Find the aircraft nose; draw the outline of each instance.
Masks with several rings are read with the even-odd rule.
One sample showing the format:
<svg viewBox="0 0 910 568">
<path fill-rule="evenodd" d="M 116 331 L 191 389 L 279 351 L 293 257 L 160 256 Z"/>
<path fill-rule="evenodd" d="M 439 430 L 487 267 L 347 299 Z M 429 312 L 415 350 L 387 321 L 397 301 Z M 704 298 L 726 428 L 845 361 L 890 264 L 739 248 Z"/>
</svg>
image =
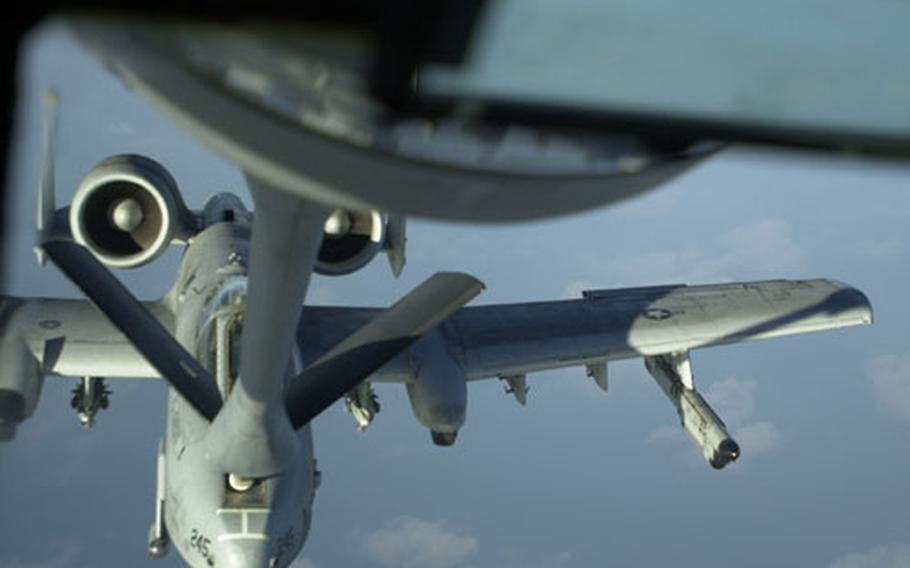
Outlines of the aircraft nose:
<svg viewBox="0 0 910 568">
<path fill-rule="evenodd" d="M 221 558 L 218 559 L 216 565 L 233 568 L 270 568 L 271 564 L 268 554 L 268 543 L 264 540 L 235 540 L 224 543 L 221 553 Z"/>
</svg>

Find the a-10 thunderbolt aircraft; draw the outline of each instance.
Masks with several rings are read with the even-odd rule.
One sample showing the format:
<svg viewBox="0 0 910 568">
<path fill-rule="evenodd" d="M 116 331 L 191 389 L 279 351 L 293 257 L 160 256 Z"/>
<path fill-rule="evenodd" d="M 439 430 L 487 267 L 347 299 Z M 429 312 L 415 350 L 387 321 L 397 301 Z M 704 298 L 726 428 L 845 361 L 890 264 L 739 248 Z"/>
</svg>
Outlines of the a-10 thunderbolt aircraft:
<svg viewBox="0 0 910 568">
<path fill-rule="evenodd" d="M 578 365 L 606 390 L 608 361 L 639 356 L 675 408 L 682 424 L 710 465 L 721 469 L 741 454 L 722 421 L 695 389 L 688 352 L 697 348 L 871 323 L 871 308 L 863 293 L 830 280 L 768 281 L 688 287 L 684 285 L 588 291 L 576 300 L 464 307 L 484 286 L 467 274 L 438 272 L 390 308 L 303 307 L 282 298 L 303 296 L 311 269 L 298 272 L 290 252 L 321 274 L 340 274 L 357 270 L 382 251 L 403 256 L 402 241 L 389 237 L 396 225 L 379 212 L 333 211 L 304 201 L 305 225 L 282 222 L 285 211 L 300 217 L 299 198 L 253 186 L 258 210 L 250 213 L 236 196 L 224 193 L 211 197 L 200 212 L 185 207 L 175 180 L 156 161 L 137 155 L 120 155 L 99 163 L 82 181 L 69 208 L 54 210 L 51 169 L 46 172 L 39 205 L 39 256 L 50 258 L 92 301 L 4 297 L 0 346 L 0 425 L 7 440 L 35 408 L 45 375 L 84 377 L 72 400 L 84 424 L 91 424 L 107 397 L 104 377 L 161 377 L 170 383 L 166 434 L 159 447 L 156 504 L 148 544 L 151 555 L 162 556 L 171 542 L 190 566 L 289 566 L 305 543 L 320 475 L 316 468 L 309 422 L 342 396 L 361 429 L 366 428 L 379 409 L 370 382 L 404 383 L 416 417 L 438 445 L 451 445 L 464 424 L 468 382 L 486 378 L 502 379 L 520 403 L 525 404 L 526 373 Z M 105 267 L 129 268 L 148 263 L 172 243 L 186 246 L 174 285 L 160 301 L 141 304 Z M 263 220 L 272 220 L 284 232 L 259 231 Z"/>
<path fill-rule="evenodd" d="M 559 199 L 544 192 L 549 184 L 575 190 L 562 211 L 603 203 L 653 187 L 708 152 L 697 147 L 666 153 L 639 147 L 643 156 L 628 160 L 636 144 L 617 144 L 584 146 L 581 162 L 570 138 L 554 145 L 536 135 L 516 160 L 498 153 L 504 140 L 444 129 L 423 141 L 432 160 L 386 153 L 389 136 L 362 136 L 364 128 L 342 132 L 351 145 L 331 138 L 345 125 L 330 107 L 310 108 L 308 130 L 294 130 L 236 98 L 219 96 L 210 76 L 175 76 L 183 67 L 166 64 L 175 57 L 117 43 L 112 66 L 172 116 L 244 168 L 256 208 L 252 213 L 232 194 L 215 194 L 199 212 L 185 207 L 176 182 L 159 163 L 138 155 L 119 155 L 101 162 L 84 177 L 69 208 L 55 209 L 51 145 L 49 141 L 38 207 L 38 254 L 60 268 L 91 301 L 4 297 L 0 314 L 0 434 L 8 440 L 35 409 L 46 374 L 83 378 L 71 402 L 87 426 L 107 404 L 107 377 L 161 377 L 169 383 L 166 435 L 159 445 L 156 502 L 148 543 L 151 555 L 163 556 L 171 542 L 190 566 L 288 566 L 306 542 L 319 477 L 309 423 L 341 397 L 361 430 L 367 428 L 379 409 L 371 382 L 404 383 L 415 415 L 437 445 L 451 445 L 464 424 L 468 382 L 489 378 L 502 379 L 520 404 L 525 404 L 527 373 L 578 365 L 606 390 L 608 361 L 641 356 L 708 464 L 721 469 L 741 454 L 722 421 L 696 390 L 688 353 L 696 348 L 872 323 L 867 297 L 853 287 L 827 280 L 776 281 L 587 291 L 577 300 L 463 307 L 484 288 L 472 275 L 439 272 L 387 309 L 303 306 L 311 272 L 334 275 L 351 274 L 384 251 L 396 273 L 404 267 L 404 218 L 356 205 L 372 198 L 400 203 L 407 213 L 449 208 L 438 216 L 466 217 L 491 194 L 491 209 L 476 215 L 538 216 Z M 171 244 L 186 247 L 174 285 L 158 302 L 140 303 L 106 268 L 133 268 L 151 262 Z M 442 206 L 426 198 L 407 210 L 416 187 L 432 179 L 453 192 Z M 358 180 L 372 180 L 380 189 L 374 195 L 331 193 Z M 459 155 L 457 164 L 439 164 L 440 146 L 483 151 Z M 510 186 L 530 190 L 530 201 L 509 206 Z M 336 162 L 300 159 L 281 143 L 299 148 Z M 333 81 L 324 77 L 314 88 L 333 90 Z M 515 163 L 531 169 L 515 174 Z"/>
</svg>

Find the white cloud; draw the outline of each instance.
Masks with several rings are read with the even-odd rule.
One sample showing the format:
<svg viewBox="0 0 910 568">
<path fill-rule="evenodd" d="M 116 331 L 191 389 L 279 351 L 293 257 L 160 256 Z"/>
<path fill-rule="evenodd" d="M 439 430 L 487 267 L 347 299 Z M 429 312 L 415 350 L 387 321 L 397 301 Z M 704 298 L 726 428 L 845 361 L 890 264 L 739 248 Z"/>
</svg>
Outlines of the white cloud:
<svg viewBox="0 0 910 568">
<path fill-rule="evenodd" d="M 897 259 L 901 256 L 903 247 L 900 240 L 896 238 L 874 240 L 872 239 L 858 241 L 850 246 L 850 252 L 855 256 L 860 256 L 870 260 L 879 261 L 893 261 Z"/>
<path fill-rule="evenodd" d="M 568 551 L 562 551 L 554 554 L 552 556 L 546 557 L 542 560 L 541 568 L 567 568 L 570 564 L 573 555 Z"/>
<path fill-rule="evenodd" d="M 722 239 L 727 252 L 722 258 L 727 267 L 764 273 L 782 272 L 787 273 L 798 273 L 805 272 L 808 265 L 806 252 L 793 240 L 789 226 L 781 220 L 767 219 L 729 231 Z"/>
<path fill-rule="evenodd" d="M 662 443 L 666 442 L 671 443 L 678 443 L 685 442 L 687 439 L 685 432 L 680 426 L 669 426 L 665 425 L 659 427 L 650 433 L 647 440 L 653 443 Z"/>
<path fill-rule="evenodd" d="M 546 563 L 543 568 L 567 568 L 570 564 L 572 557 L 571 553 L 567 551 L 563 551 L 553 555 L 551 558 L 546 559 Z"/>
<path fill-rule="evenodd" d="M 734 376 L 711 384 L 705 392 L 705 397 L 726 423 L 731 435 L 751 458 L 775 449 L 779 445 L 780 435 L 776 425 L 766 421 L 753 421 L 756 404 L 755 400 L 758 383 L 753 380 L 739 379 Z"/>
<path fill-rule="evenodd" d="M 731 377 L 713 383 L 704 390 L 704 397 L 726 424 L 731 435 L 750 458 L 772 451 L 779 446 L 781 436 L 776 426 L 768 421 L 754 421 L 756 381 Z M 653 431 L 648 437 L 648 443 L 664 443 L 691 446 L 692 442 L 681 427 L 664 425 Z M 692 452 L 694 448 L 686 447 L 686 452 Z M 688 463 L 697 463 L 693 460 L 686 459 Z"/>
<path fill-rule="evenodd" d="M 525 551 L 520 551 L 511 548 L 502 550 L 494 562 L 488 566 L 499 568 L 567 568 L 571 565 L 572 555 L 570 551 L 561 551 L 548 555 L 540 555 L 532 556 Z"/>
<path fill-rule="evenodd" d="M 874 397 L 880 408 L 888 414 L 905 421 L 910 422 L 910 354 L 905 354 L 900 356 L 894 355 L 881 356 L 871 360 L 867 366 L 866 373 L 867 378 L 872 388 Z"/>
<path fill-rule="evenodd" d="M 831 564 L 829 568 L 910 568 L 910 544 L 899 543 L 887 546 L 880 546 L 864 552 L 852 553 L 840 557 Z"/>
<path fill-rule="evenodd" d="M 74 542 L 61 542 L 51 546 L 53 553 L 48 557 L 38 560 L 24 560 L 18 557 L 8 558 L 4 558 L 0 557 L 0 564 L 5 568 L 68 568 L 74 566 L 79 566 L 83 564 L 80 560 L 82 553 L 82 547 L 78 544 Z"/>
<path fill-rule="evenodd" d="M 779 444 L 780 435 L 776 427 L 771 422 L 755 422 L 735 429 L 730 433 L 733 437 L 744 450 L 750 458 L 763 454 L 776 448 Z"/>
<path fill-rule="evenodd" d="M 674 426 L 664 425 L 659 427 L 650 433 L 646 439 L 646 444 L 652 444 L 659 448 L 668 448 L 671 459 L 690 468 L 695 469 L 703 468 L 705 464 L 701 451 L 697 449 L 687 432 L 676 422 Z"/>
<path fill-rule="evenodd" d="M 479 546 L 476 538 L 451 528 L 441 521 L 428 521 L 409 516 L 401 516 L 386 522 L 381 528 L 371 532 L 359 535 L 359 552 L 364 556 L 378 562 L 381 566 L 408 568 L 452 568 L 462 565 L 477 553 Z"/>
<path fill-rule="evenodd" d="M 741 280 L 804 276 L 808 270 L 808 257 L 805 251 L 795 240 L 788 224 L 781 220 L 766 219 L 729 230 L 716 242 L 698 246 L 692 245 L 667 252 L 655 251 L 610 259 L 584 260 L 579 272 L 583 277 L 570 282 L 564 289 L 564 297 L 579 297 L 581 290 L 626 286 L 675 283 L 697 284 Z"/>
<path fill-rule="evenodd" d="M 572 552 L 564 550 L 550 552 L 505 546 L 492 550 L 484 557 L 479 556 L 480 546 L 479 539 L 465 531 L 454 528 L 444 521 L 430 521 L 404 515 L 385 522 L 381 528 L 373 531 L 355 533 L 356 551 L 361 557 L 368 559 L 368 565 L 408 568 L 508 568 L 516 567 L 527 568 L 568 568 L 572 561 Z M 305 564 L 298 568 L 311 568 L 316 565 Z"/>
<path fill-rule="evenodd" d="M 755 394 L 757 383 L 752 380 L 744 380 L 733 377 L 711 383 L 703 394 L 709 402 L 722 416 L 725 422 L 732 427 L 744 424 L 753 414 L 755 406 Z"/>
</svg>

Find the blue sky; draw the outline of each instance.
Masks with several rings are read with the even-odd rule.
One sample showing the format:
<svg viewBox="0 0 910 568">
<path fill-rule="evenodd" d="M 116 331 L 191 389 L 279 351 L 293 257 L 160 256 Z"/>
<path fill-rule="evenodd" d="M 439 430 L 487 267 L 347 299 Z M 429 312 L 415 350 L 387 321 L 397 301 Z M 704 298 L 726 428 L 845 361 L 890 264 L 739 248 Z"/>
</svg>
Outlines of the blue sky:
<svg viewBox="0 0 910 568">
<path fill-rule="evenodd" d="M 876 324 L 870 327 L 693 352 L 696 381 L 743 445 L 743 458 L 724 472 L 711 471 L 679 428 L 675 412 L 638 360 L 611 365 L 611 392 L 601 393 L 579 368 L 530 376 L 529 406 L 520 409 L 496 381 L 471 385 L 467 423 L 453 449 L 435 448 L 411 414 L 403 387 L 378 387 L 384 410 L 363 435 L 337 404 L 315 422 L 316 450 L 325 481 L 317 496 L 312 532 L 297 567 L 345 566 L 453 568 L 503 566 L 553 568 L 666 563 L 709 566 L 799 565 L 842 568 L 906 566 L 910 561 L 908 455 L 905 450 L 910 420 L 910 348 L 907 344 L 910 232 L 905 221 L 910 204 L 910 167 L 890 163 L 732 148 L 661 190 L 613 208 L 545 222 L 496 227 L 414 221 L 409 227 L 409 265 L 396 281 L 381 258 L 357 274 L 342 279 L 315 278 L 311 298 L 318 303 L 387 305 L 436 270 L 464 270 L 484 280 L 488 289 L 477 302 L 513 302 L 577 296 L 583 289 L 645 284 L 823 276 L 844 280 L 867 292 L 876 310 Z M 72 381 L 48 378 L 36 416 L 21 426 L 17 440 L 0 448 L 0 565 L 22 568 L 116 565 L 181 566 L 176 554 L 157 562 L 146 556 L 146 533 L 153 514 L 155 448 L 164 430 L 165 386 L 157 381 L 113 381 L 112 407 L 91 432 L 82 429 L 67 405 Z M 168 166 L 193 207 L 218 190 L 245 192 L 241 174 L 162 119 L 63 35 L 53 34 L 34 46 L 23 81 L 20 130 L 8 190 L 5 294 L 77 296 L 54 268 L 38 268 L 32 253 L 33 193 L 40 139 L 40 95 L 52 81 L 62 93 L 57 169 L 59 203 L 65 204 L 82 175 L 101 158 L 128 150 L 148 154 Z M 174 249 L 153 265 L 119 274 L 141 297 L 154 298 L 168 289 L 180 254 Z"/>
</svg>

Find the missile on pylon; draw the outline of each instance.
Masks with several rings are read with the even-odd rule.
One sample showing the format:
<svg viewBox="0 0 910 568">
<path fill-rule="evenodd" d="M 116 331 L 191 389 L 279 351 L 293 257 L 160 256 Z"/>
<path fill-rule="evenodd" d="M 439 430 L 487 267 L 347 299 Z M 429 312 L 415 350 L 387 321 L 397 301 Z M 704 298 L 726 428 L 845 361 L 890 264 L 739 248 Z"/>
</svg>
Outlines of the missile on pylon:
<svg viewBox="0 0 910 568">
<path fill-rule="evenodd" d="M 724 423 L 707 402 L 694 388 L 688 354 L 684 352 L 649 357 L 645 357 L 646 368 L 676 408 L 683 427 L 694 441 L 710 465 L 716 469 L 721 469 L 738 458 L 740 454 L 739 446 L 728 433 Z"/>
</svg>

